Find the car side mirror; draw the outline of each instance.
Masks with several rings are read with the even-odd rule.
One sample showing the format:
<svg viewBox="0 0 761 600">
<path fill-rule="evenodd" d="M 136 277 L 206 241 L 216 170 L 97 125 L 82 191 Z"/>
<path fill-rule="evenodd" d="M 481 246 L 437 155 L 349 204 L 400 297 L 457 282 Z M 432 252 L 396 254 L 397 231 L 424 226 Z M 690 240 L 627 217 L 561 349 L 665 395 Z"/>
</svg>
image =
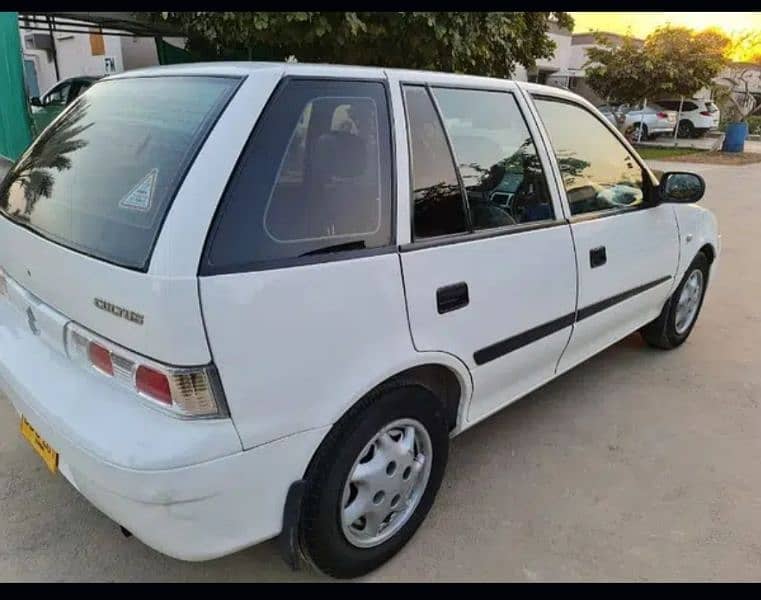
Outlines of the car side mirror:
<svg viewBox="0 0 761 600">
<path fill-rule="evenodd" d="M 681 203 L 693 203 L 698 201 L 703 197 L 705 190 L 705 180 L 699 175 L 694 173 L 684 172 L 666 172 L 660 178 L 660 182 L 658 190 L 659 197 L 662 202 Z"/>
<path fill-rule="evenodd" d="M 33 106 L 41 107 L 42 103 L 39 97 L 35 96 L 30 99 L 30 104 Z"/>
</svg>

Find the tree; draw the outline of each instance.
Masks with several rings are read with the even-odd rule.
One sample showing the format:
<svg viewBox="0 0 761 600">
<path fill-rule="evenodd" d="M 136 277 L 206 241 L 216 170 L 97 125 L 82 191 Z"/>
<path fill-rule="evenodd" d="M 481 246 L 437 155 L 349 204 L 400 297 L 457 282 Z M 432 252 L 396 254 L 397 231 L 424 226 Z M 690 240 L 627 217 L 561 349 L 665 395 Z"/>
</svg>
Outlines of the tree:
<svg viewBox="0 0 761 600">
<path fill-rule="evenodd" d="M 704 87 L 709 86 L 727 62 L 726 56 L 730 43 L 730 39 L 715 29 L 697 33 L 685 27 L 664 26 L 657 29 L 640 44 L 629 36 L 625 37 L 622 44 L 618 45 L 604 35 L 597 35 L 598 46 L 587 50 L 588 59 L 586 73 L 587 84 L 599 95 L 621 103 L 634 104 L 645 103 L 646 99 L 661 96 L 691 96 Z"/>
<path fill-rule="evenodd" d="M 630 36 L 625 36 L 620 45 L 616 45 L 615 40 L 603 34 L 595 34 L 596 45 L 587 49 L 588 60 L 585 66 L 586 82 L 596 94 L 615 103 L 634 104 L 653 92 L 653 88 L 659 86 L 659 75 L 652 60 L 645 53 L 643 47 Z"/>
<path fill-rule="evenodd" d="M 666 25 L 657 29 L 646 38 L 643 48 L 646 54 L 650 55 L 659 69 L 663 71 L 661 79 L 661 93 L 673 96 L 690 97 L 703 88 L 709 86 L 712 80 L 718 75 L 728 62 L 727 54 L 731 46 L 731 39 L 718 30 L 708 30 L 697 32 L 685 27 L 678 27 Z"/>
<path fill-rule="evenodd" d="M 556 45 L 546 34 L 552 20 L 562 27 L 573 28 L 573 19 L 566 12 L 172 12 L 152 13 L 153 17 L 179 24 L 189 39 L 188 50 L 201 49 L 217 58 L 232 55 L 280 60 L 293 55 L 301 62 L 321 62 L 438 70 L 504 77 L 510 77 L 518 63 L 530 69 L 538 58 L 550 58 Z"/>
</svg>

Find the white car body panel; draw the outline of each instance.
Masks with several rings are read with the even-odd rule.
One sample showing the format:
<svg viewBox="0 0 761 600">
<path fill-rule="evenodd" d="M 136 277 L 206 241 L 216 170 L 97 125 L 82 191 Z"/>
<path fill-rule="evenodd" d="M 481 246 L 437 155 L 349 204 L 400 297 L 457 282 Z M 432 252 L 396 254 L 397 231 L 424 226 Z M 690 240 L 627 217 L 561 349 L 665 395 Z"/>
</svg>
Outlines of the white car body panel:
<svg viewBox="0 0 761 600">
<path fill-rule="evenodd" d="M 417 350 L 436 350 L 452 353 L 466 363 L 472 372 L 474 391 L 465 426 L 522 395 L 553 376 L 555 365 L 567 343 L 571 329 L 570 325 L 552 335 L 481 365 L 475 364 L 474 355 L 476 351 L 573 312 L 576 300 L 576 278 L 572 243 L 569 227 L 561 226 L 401 253 L 412 334 Z M 470 299 L 468 306 L 450 313 L 438 314 L 435 299 L 437 289 L 461 281 L 467 281 Z M 475 269 L 473 265 L 496 265 L 490 269 L 485 266 Z"/>
<path fill-rule="evenodd" d="M 642 110 L 633 110 L 626 113 L 624 120 L 624 130 L 631 126 L 636 126 L 641 123 L 646 126 L 649 134 L 657 134 L 673 132 L 676 122 L 676 112 L 668 110 L 657 110 L 649 108 L 644 111 L 644 116 Z M 664 113 L 668 116 L 664 119 L 658 115 Z"/>
<path fill-rule="evenodd" d="M 206 140 L 178 192 L 161 231 L 147 273 L 117 267 L 58 246 L 0 216 L 0 267 L 9 274 L 8 294 L 0 296 L 0 389 L 60 455 L 60 470 L 94 505 L 156 550 L 184 560 L 203 560 L 230 553 L 278 534 L 283 526 L 283 509 L 290 484 L 300 479 L 333 424 L 369 391 L 400 372 L 417 366 L 440 365 L 454 373 L 461 391 L 453 436 L 655 318 L 697 251 L 709 244 L 717 256 L 720 250 L 715 216 L 697 206 L 669 204 L 597 218 L 572 219 L 548 136 L 528 93 L 536 92 L 593 107 L 573 93 L 556 88 L 480 77 L 355 67 L 270 63 L 210 63 L 145 69 L 119 74 L 113 78 L 187 74 L 226 75 L 246 77 Z M 280 80 L 286 75 L 388 79 L 396 179 L 395 244 L 371 256 L 241 273 L 197 276 L 206 238 L 230 175 L 262 109 Z M 407 129 L 399 82 L 421 82 L 514 92 L 532 135 L 546 175 L 557 219 L 546 227 L 471 238 L 457 243 L 418 248 L 411 244 L 410 175 Z M 62 343 L 64 326 L 70 319 L 134 351 L 174 365 L 217 365 L 232 418 L 200 420 L 174 418 L 147 405 L 137 395 L 68 360 Z M 532 331 L 559 317 L 572 318 L 566 325 L 480 365 L 473 353 L 494 343 Z M 463 281 L 469 284 L 470 302 L 466 308 L 438 315 L 435 293 L 438 287 Z M 579 310 L 662 277 L 669 279 L 578 322 L 573 320 Z M 146 315 L 143 328 L 92 306 L 94 297 L 102 297 Z M 608 265 L 594 270 L 589 267 L 589 249 L 606 245 Z M 40 334 L 32 333 L 25 310 L 34 306 Z M 630 151 L 637 154 L 608 120 L 605 126 Z"/>
<path fill-rule="evenodd" d="M 657 317 L 671 291 L 678 262 L 678 241 L 676 223 L 671 205 L 663 204 L 653 208 L 622 213 L 598 219 L 575 221 L 572 226 L 578 260 L 579 278 L 579 309 L 583 310 L 607 299 L 642 286 L 658 283 L 651 288 L 576 322 L 572 338 L 559 365 L 559 370 L 564 371 L 596 353 Z M 590 267 L 590 250 L 602 246 L 606 248 L 607 264 L 595 268 Z"/>
<path fill-rule="evenodd" d="M 232 415 L 246 448 L 297 432 L 335 422 L 347 408 L 373 387 L 372 382 L 381 381 L 390 375 L 383 357 L 401 357 L 414 355 L 406 318 L 399 258 L 392 253 L 378 256 L 238 274 L 200 277 L 200 288 L 210 345 L 221 375 Z"/>
</svg>

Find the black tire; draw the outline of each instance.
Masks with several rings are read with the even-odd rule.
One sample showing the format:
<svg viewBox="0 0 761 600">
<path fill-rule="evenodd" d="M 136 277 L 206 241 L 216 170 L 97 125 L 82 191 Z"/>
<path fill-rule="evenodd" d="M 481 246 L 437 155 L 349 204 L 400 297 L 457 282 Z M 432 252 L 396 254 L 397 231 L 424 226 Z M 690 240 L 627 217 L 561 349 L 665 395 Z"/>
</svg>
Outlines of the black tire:
<svg viewBox="0 0 761 600">
<path fill-rule="evenodd" d="M 658 318 L 643 327 L 640 332 L 644 340 L 651 346 L 662 349 L 672 349 L 681 345 L 689 336 L 699 316 L 708 283 L 709 260 L 703 252 L 699 252 L 686 271 L 684 276 L 679 285 L 664 306 Z M 696 268 L 703 272 L 703 285 L 697 311 L 688 328 L 680 334 L 676 328 L 676 309 L 677 301 L 690 275 Z"/>
<path fill-rule="evenodd" d="M 302 554 L 318 571 L 337 578 L 350 578 L 360 576 L 374 570 L 392 557 L 408 542 L 425 518 L 431 507 L 442 481 L 448 457 L 449 434 L 444 406 L 429 389 L 414 381 L 400 380 L 382 386 L 355 405 L 331 430 L 313 459 L 307 472 L 300 530 L 300 543 Z M 402 528 L 380 545 L 369 548 L 360 548 L 350 543 L 343 533 L 340 515 L 344 484 L 357 457 L 374 435 L 386 425 L 400 418 L 412 418 L 422 424 L 430 437 L 433 457 L 430 475 L 424 492 L 416 508 Z"/>
<path fill-rule="evenodd" d="M 629 142 L 633 144 L 638 142 L 638 132 L 640 127 L 640 123 L 635 123 L 626 128 L 625 136 Z M 644 141 L 648 139 L 648 129 L 646 124 L 642 124 L 642 133 L 641 137 L 639 141 Z"/>
<path fill-rule="evenodd" d="M 695 132 L 695 128 L 692 122 L 686 119 L 684 119 L 679 122 L 677 132 L 677 137 L 682 139 L 687 138 L 692 138 L 696 137 Z"/>
</svg>

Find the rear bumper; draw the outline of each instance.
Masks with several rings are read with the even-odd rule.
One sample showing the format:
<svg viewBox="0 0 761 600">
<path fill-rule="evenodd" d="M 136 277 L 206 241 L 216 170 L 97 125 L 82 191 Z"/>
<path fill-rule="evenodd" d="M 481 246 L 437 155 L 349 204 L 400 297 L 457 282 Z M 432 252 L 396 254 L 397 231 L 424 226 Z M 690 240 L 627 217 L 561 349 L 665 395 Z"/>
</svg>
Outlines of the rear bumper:
<svg viewBox="0 0 761 600">
<path fill-rule="evenodd" d="M 0 299 L 0 390 L 59 454 L 59 471 L 95 506 L 153 549 L 182 560 L 205 560 L 225 555 L 277 535 L 281 531 L 284 505 L 290 483 L 301 478 L 313 453 L 329 428 L 310 430 L 243 451 L 231 420 L 182 421 L 152 410 L 98 376 L 79 369 L 24 328 L 14 309 Z"/>
</svg>

